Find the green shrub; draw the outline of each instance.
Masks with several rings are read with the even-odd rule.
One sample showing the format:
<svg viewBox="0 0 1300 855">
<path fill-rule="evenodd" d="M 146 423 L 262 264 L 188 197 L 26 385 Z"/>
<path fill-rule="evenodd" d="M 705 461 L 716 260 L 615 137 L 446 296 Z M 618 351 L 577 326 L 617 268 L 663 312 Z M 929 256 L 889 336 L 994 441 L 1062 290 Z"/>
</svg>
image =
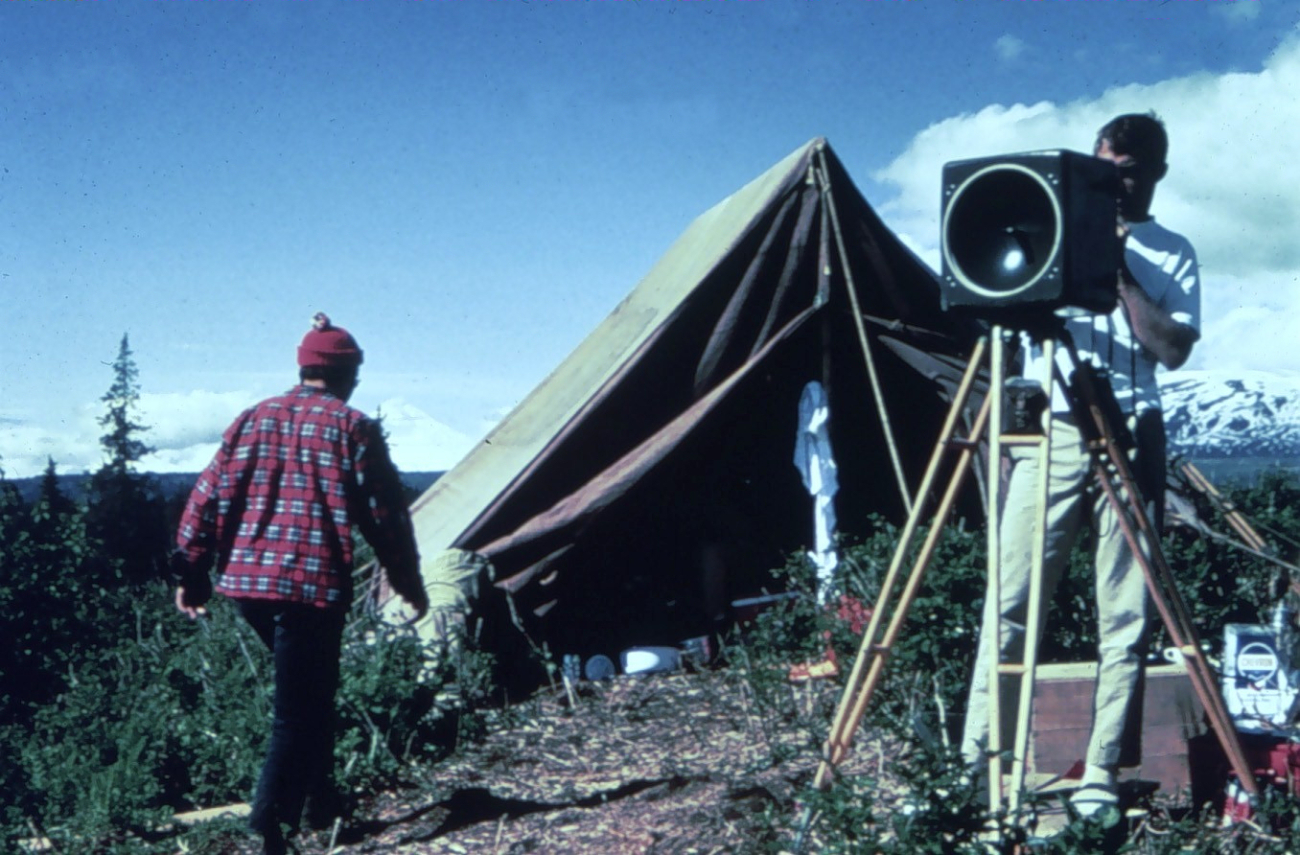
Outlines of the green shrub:
<svg viewBox="0 0 1300 855">
<path fill-rule="evenodd" d="M 172 609 L 169 592 L 159 584 L 140 594 L 134 631 L 113 649 L 84 655 L 70 673 L 66 692 L 38 711 L 27 733 L 5 732 L 22 763 L 6 773 L 5 789 L 21 787 L 29 796 L 8 820 L 11 837 L 29 836 L 28 817 L 69 851 L 89 851 L 87 841 L 113 852 L 128 852 L 169 825 L 172 813 L 242 801 L 249 797 L 260 768 L 272 715 L 272 667 L 268 653 L 228 600 L 219 597 L 210 602 L 210 615 L 193 625 Z M 336 768 L 347 787 L 376 787 L 399 780 L 414 760 L 432 757 L 458 735 L 456 713 L 461 699 L 440 691 L 461 663 L 440 658 L 409 629 L 389 626 L 358 611 L 348 628 L 341 668 Z"/>
<path fill-rule="evenodd" d="M 455 745 L 462 734 L 461 717 L 469 704 L 483 699 L 489 689 L 485 676 L 490 670 L 490 658 L 476 651 L 446 650 L 441 644 L 425 641 L 411 628 L 384 623 L 375 616 L 359 611 L 345 634 L 338 703 L 339 712 L 336 768 L 350 787 L 375 787 L 400 778 L 416 761 L 437 759 Z"/>
<path fill-rule="evenodd" d="M 91 840 L 110 840 L 126 832 L 147 837 L 166 825 L 175 811 L 236 801 L 251 786 L 264 740 L 269 704 L 258 670 L 267 658 L 254 651 L 227 604 L 214 602 L 212 617 L 195 631 L 170 608 L 170 595 L 160 583 L 142 591 L 132 632 L 111 650 L 86 651 L 69 675 L 67 690 L 37 712 L 20 755 L 38 799 L 29 808 L 52 838 L 75 848 Z"/>
<path fill-rule="evenodd" d="M 963 762 L 950 747 L 958 712 L 963 708 L 978 635 L 986 572 L 985 536 L 981 529 L 952 524 L 944 531 L 867 712 L 866 727 L 882 728 L 904 745 L 888 791 L 870 777 L 840 778 L 826 791 L 805 796 L 818 818 L 811 832 L 821 853 L 987 852 L 975 834 L 984 822 Z M 841 670 L 846 676 L 860 640 L 836 614 L 835 598 L 844 593 L 874 607 L 897 543 L 898 529 L 878 519 L 871 537 L 843 549 L 837 584 L 829 606 L 817 606 L 810 569 L 797 560 L 782 571 L 804 595 L 764 614 L 744 638 L 747 661 L 770 662 L 819 657 L 828 636 L 841 657 Z M 1270 793 L 1258 810 L 1256 824 L 1224 830 L 1183 808 L 1133 830 L 1116 813 L 1091 823 L 1077 823 L 1049 841 L 1034 841 L 1030 851 L 1057 853 L 1121 852 L 1165 853 L 1224 852 L 1280 853 L 1300 850 L 1300 802 L 1286 794 Z M 1201 637 L 1217 649 L 1227 622 L 1265 622 L 1288 577 L 1272 563 L 1217 538 L 1178 528 L 1167 533 L 1162 547 Z M 1084 660 L 1095 656 L 1096 632 L 1091 558 L 1085 535 L 1074 554 L 1050 611 L 1040 661 Z M 1274 472 L 1261 477 L 1256 485 L 1228 490 L 1230 500 L 1294 563 L 1300 537 L 1300 482 L 1292 473 Z M 751 667 L 757 696 L 780 694 L 766 683 L 779 681 L 785 673 Z M 1217 531 L 1229 530 L 1221 515 L 1204 505 L 1202 515 Z M 1006 852 L 1024 835 L 999 818 L 1004 825 Z M 813 722 L 811 739 L 819 745 L 826 725 Z M 1157 646 L 1165 632 L 1155 617 Z"/>
</svg>

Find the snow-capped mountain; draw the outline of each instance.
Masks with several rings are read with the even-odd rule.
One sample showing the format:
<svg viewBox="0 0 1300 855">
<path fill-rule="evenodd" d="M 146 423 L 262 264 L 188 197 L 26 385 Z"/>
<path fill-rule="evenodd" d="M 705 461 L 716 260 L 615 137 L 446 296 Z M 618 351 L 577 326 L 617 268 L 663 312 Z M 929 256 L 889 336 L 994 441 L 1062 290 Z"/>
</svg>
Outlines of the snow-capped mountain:
<svg viewBox="0 0 1300 855">
<path fill-rule="evenodd" d="M 1164 375 L 1161 380 L 1161 394 L 1171 452 L 1198 457 L 1254 457 L 1275 456 L 1300 458 L 1300 374 L 1253 371 L 1224 372 L 1183 370 Z"/>
</svg>

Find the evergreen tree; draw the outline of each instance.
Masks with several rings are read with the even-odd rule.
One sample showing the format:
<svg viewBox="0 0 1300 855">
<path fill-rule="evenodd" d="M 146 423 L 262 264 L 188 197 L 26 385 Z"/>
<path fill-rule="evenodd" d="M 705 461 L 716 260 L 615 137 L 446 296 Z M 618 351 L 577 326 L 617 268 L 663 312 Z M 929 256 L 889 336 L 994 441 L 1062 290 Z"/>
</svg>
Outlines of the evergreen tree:
<svg viewBox="0 0 1300 855">
<path fill-rule="evenodd" d="M 3 468 L 0 466 L 0 630 L 7 642 L 0 645 L 0 729 L 10 720 L 20 700 L 16 695 L 20 689 L 19 656 L 15 640 L 19 631 L 19 613 L 25 593 L 23 568 L 30 548 L 30 539 L 27 509 L 16 487 L 5 478 Z"/>
<path fill-rule="evenodd" d="M 89 487 L 89 524 L 92 535 L 103 544 L 103 561 L 100 566 L 101 581 L 108 583 L 120 578 L 133 584 L 159 577 L 164 566 L 169 543 L 165 501 L 155 480 L 136 472 L 137 463 L 153 450 L 139 436 L 149 428 L 137 420 L 139 397 L 138 369 L 129 345 L 128 335 L 124 333 L 117 357 L 113 363 L 113 382 L 102 398 L 106 408 L 98 423 L 107 430 L 100 438 L 106 462 L 92 476 Z"/>
<path fill-rule="evenodd" d="M 103 592 L 91 583 L 99 550 L 87 532 L 84 511 L 61 492 L 51 460 L 36 501 L 27 508 L 11 484 L 0 482 L 0 628 L 6 641 L 0 648 L 0 725 L 21 720 L 64 688 L 70 666 L 87 646 L 99 644 L 108 634 L 118 632 L 120 619 L 114 618 L 110 627 L 102 620 L 109 611 L 103 600 Z"/>
<path fill-rule="evenodd" d="M 67 516 L 73 514 L 77 509 L 77 504 L 66 496 L 59 484 L 55 461 L 51 458 L 47 458 L 47 466 L 42 478 L 39 492 L 31 510 L 33 532 L 39 538 L 55 539 L 55 532 Z"/>
<path fill-rule="evenodd" d="M 106 460 L 104 468 L 114 475 L 122 475 L 134 471 L 135 463 L 154 450 L 138 437 L 149 428 L 134 420 L 139 400 L 138 370 L 130 348 L 128 335 L 124 333 L 120 344 L 118 356 L 113 363 L 114 382 L 100 400 L 106 404 L 106 411 L 97 422 L 108 431 L 100 439 Z"/>
</svg>

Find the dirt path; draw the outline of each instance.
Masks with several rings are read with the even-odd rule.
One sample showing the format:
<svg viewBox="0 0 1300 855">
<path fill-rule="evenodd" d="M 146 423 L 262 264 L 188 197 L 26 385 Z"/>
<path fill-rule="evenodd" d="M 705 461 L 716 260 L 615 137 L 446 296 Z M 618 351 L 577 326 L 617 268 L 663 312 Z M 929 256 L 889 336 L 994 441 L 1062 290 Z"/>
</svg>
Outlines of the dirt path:
<svg viewBox="0 0 1300 855">
<path fill-rule="evenodd" d="M 476 746 L 423 771 L 424 783 L 405 793 L 387 794 L 362 804 L 351 824 L 340 833 L 334 852 L 342 855 L 383 852 L 518 855 L 525 853 L 638 853 L 714 855 L 771 851 L 781 827 L 794 821 L 798 792 L 810 782 L 817 760 L 813 723 L 828 721 L 837 697 L 835 685 L 775 688 L 766 699 L 756 698 L 750 683 L 732 670 L 707 673 L 624 678 L 581 686 L 573 708 L 563 693 L 545 694 L 509 712 L 509 720 Z M 326 852 L 329 835 L 318 834 L 303 840 L 303 852 Z M 867 740 L 855 763 L 880 762 L 880 747 Z"/>
</svg>

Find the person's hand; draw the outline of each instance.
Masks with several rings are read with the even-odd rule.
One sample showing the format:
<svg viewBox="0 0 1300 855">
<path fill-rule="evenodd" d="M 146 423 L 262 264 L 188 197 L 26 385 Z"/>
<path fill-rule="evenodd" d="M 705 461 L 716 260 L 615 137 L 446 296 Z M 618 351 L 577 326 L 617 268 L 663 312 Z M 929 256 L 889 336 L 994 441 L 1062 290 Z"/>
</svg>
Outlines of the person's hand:
<svg viewBox="0 0 1300 855">
<path fill-rule="evenodd" d="M 176 608 L 192 620 L 207 614 L 205 604 L 210 596 L 211 590 L 210 586 L 187 587 L 182 585 L 177 587 L 175 595 Z"/>
<path fill-rule="evenodd" d="M 429 608 L 429 602 L 427 593 L 421 585 L 412 592 L 401 595 L 406 604 L 415 612 L 414 616 L 408 621 L 411 623 L 415 623 L 422 619 L 427 613 Z"/>
</svg>

